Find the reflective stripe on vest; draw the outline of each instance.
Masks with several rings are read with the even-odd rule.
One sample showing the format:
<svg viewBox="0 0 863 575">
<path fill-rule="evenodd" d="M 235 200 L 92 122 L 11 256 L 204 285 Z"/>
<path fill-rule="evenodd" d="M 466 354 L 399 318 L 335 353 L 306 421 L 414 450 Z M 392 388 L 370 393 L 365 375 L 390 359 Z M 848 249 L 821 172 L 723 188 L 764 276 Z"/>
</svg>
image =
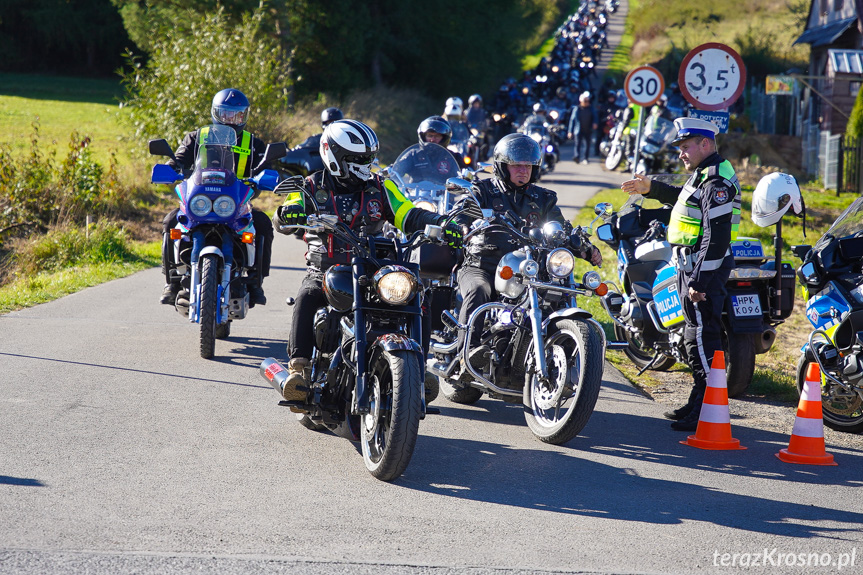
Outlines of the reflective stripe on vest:
<svg viewBox="0 0 863 575">
<path fill-rule="evenodd" d="M 708 178 L 719 177 L 725 179 L 735 191 L 735 195 L 730 203 L 713 208 L 708 215 L 708 220 L 731 212 L 731 241 L 737 240 L 741 210 L 741 199 L 739 183 L 733 168 L 728 160 L 724 160 L 717 166 L 712 166 L 703 172 L 696 170 L 686 183 L 672 211 L 667 234 L 668 240 L 671 244 L 690 246 L 695 245 L 703 233 L 703 215 L 700 208 L 700 203 L 702 190 L 701 186 Z"/>
<path fill-rule="evenodd" d="M 250 132 L 244 130 L 242 133 L 241 145 L 237 146 L 233 146 L 231 150 L 239 155 L 239 159 L 236 173 L 239 178 L 245 177 L 245 173 L 249 158 L 251 155 L 251 136 Z"/>
<path fill-rule="evenodd" d="M 386 179 L 384 183 L 385 192 L 387 196 L 390 205 L 394 214 L 394 224 L 399 230 L 404 231 L 404 220 L 410 210 L 416 207 L 404 195 L 392 180 Z"/>
</svg>

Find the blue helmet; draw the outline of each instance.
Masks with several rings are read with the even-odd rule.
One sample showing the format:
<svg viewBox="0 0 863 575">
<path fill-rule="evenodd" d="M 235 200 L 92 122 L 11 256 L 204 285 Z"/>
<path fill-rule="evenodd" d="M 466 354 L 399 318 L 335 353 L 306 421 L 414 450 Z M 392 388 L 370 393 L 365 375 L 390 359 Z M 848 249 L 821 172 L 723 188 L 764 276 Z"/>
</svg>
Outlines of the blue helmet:
<svg viewBox="0 0 863 575">
<path fill-rule="evenodd" d="M 247 122 L 250 105 L 248 98 L 240 91 L 234 88 L 230 88 L 218 92 L 213 99 L 211 113 L 213 121 L 218 124 L 227 125 L 239 129 L 243 128 Z"/>
</svg>

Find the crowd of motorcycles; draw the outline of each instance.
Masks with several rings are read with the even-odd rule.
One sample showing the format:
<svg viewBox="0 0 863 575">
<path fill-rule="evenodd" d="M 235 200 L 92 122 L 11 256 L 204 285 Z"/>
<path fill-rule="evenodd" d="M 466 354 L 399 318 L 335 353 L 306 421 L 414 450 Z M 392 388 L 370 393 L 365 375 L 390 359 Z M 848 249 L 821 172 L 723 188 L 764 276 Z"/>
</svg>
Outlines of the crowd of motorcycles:
<svg viewBox="0 0 863 575">
<path fill-rule="evenodd" d="M 464 122 L 463 140 L 452 139 L 463 159 L 461 169 L 433 175 L 415 163 L 419 151 L 435 165 L 455 165 L 445 147 L 420 142 L 404 151 L 391 165 L 376 169 L 403 191 L 415 205 L 455 219 L 456 200 L 475 222 L 464 239 L 492 231 L 510 234 L 521 246 L 501 259 L 495 273 L 496 300 L 479 308 L 461 324 L 455 274 L 460 254 L 443 240 L 442 228 L 433 225 L 408 237 L 393 229 L 378 237 L 361 234 L 335 217 L 311 214 L 299 229 L 335 235 L 352 247 L 353 263 L 329 267 L 323 278 L 327 303 L 315 317 L 307 402 L 281 401 L 307 429 L 326 430 L 361 444 L 364 463 L 372 475 L 386 482 L 402 475 L 412 456 L 420 423 L 440 391 L 452 402 L 470 404 L 485 396 L 522 405 L 529 430 L 542 441 L 561 445 L 576 436 L 589 421 L 599 394 L 606 348 L 620 348 L 642 370 L 664 371 L 683 359 L 681 305 L 673 288 L 675 270 L 664 233 L 670 209 L 644 209 L 635 201 L 615 212 L 609 204 L 596 205 L 597 220 L 575 232 L 587 242 L 597 221 L 596 236 L 618 253 L 617 282 L 605 283 L 595 270 L 576 278 L 569 234 L 556 221 L 532 229 L 516 218 L 481 209 L 472 184 L 489 165 L 483 163 L 495 140 L 518 129 L 544 145 L 546 173 L 554 168 L 566 132 L 565 117 L 591 79 L 605 43 L 606 14 L 616 8 L 611 0 L 605 4 L 585 3 L 559 31 L 554 52 L 520 82 L 505 81 L 481 126 Z M 177 310 L 200 327 L 201 357 L 213 357 L 216 340 L 229 337 L 231 322 L 244 319 L 251 307 L 246 285 L 257 255 L 248 230 L 255 190 L 292 191 L 291 180 L 324 168 L 317 150 L 288 150 L 284 143 L 270 144 L 252 179 L 237 179 L 233 151 L 238 144 L 233 130 L 215 125 L 199 129 L 195 172 L 186 179 L 165 163 L 154 166 L 151 182 L 175 186 L 181 209 L 178 227 L 170 232 L 179 272 L 191 295 Z M 815 329 L 800 359 L 800 384 L 810 361 L 822 368 L 825 422 L 836 429 L 863 431 L 863 199 L 856 201 L 814 247 L 795 250 L 805 260 L 797 275 L 813 295 L 806 312 Z M 757 240 L 740 239 L 732 246 L 738 266 L 729 281 L 724 325 L 728 352 L 729 395 L 743 395 L 752 377 L 755 355 L 770 349 L 779 326 L 793 309 L 794 270 L 784 262 L 779 271 L 768 254 Z M 577 303 L 579 297 L 598 297 L 612 321 L 616 341 L 608 341 L 601 325 Z M 260 373 L 279 391 L 289 370 L 271 357 L 261 364 Z M 481 370 L 471 364 L 469 344 L 478 332 L 491 357 Z M 430 309 L 432 332 L 429 355 L 422 352 L 422 308 Z M 150 141 L 151 155 L 174 156 L 166 140 Z M 544 117 L 530 120 L 545 97 Z M 266 163 L 279 159 L 279 170 L 263 169 Z M 316 206 L 316 199 L 309 194 L 306 206 Z"/>
</svg>

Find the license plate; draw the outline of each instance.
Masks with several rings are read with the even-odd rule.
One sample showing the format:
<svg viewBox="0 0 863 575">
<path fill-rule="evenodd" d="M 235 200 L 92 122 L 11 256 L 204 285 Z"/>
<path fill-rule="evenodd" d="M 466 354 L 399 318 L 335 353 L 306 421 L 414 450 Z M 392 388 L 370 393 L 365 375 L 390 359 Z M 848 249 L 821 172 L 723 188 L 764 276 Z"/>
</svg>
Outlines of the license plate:
<svg viewBox="0 0 863 575">
<path fill-rule="evenodd" d="M 732 295 L 732 303 L 734 315 L 738 317 L 751 316 L 757 316 L 762 315 L 762 311 L 759 298 L 757 294 L 753 294 L 751 295 Z"/>
</svg>

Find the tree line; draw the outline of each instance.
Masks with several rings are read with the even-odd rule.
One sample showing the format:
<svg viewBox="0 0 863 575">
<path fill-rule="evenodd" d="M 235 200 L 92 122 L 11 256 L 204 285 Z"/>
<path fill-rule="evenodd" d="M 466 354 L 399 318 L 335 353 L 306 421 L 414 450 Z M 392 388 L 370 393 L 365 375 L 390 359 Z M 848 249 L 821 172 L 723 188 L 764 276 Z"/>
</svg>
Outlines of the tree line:
<svg viewBox="0 0 863 575">
<path fill-rule="evenodd" d="M 238 26 L 253 13 L 261 15 L 260 31 L 278 46 L 293 96 L 300 98 L 325 92 L 337 95 L 377 85 L 390 85 L 417 89 L 436 97 L 469 91 L 491 90 L 505 76 L 517 74 L 523 56 L 536 50 L 568 13 L 576 8 L 579 0 L 391 0 L 266 0 L 200 0 L 194 4 L 177 0 L 0 0 L 0 70 L 10 72 L 33 72 L 108 76 L 129 63 L 122 55 L 132 53 L 145 62 L 166 36 L 192 34 L 194 21 L 219 11 Z M 234 63 L 242 71 L 245 62 Z"/>
</svg>

